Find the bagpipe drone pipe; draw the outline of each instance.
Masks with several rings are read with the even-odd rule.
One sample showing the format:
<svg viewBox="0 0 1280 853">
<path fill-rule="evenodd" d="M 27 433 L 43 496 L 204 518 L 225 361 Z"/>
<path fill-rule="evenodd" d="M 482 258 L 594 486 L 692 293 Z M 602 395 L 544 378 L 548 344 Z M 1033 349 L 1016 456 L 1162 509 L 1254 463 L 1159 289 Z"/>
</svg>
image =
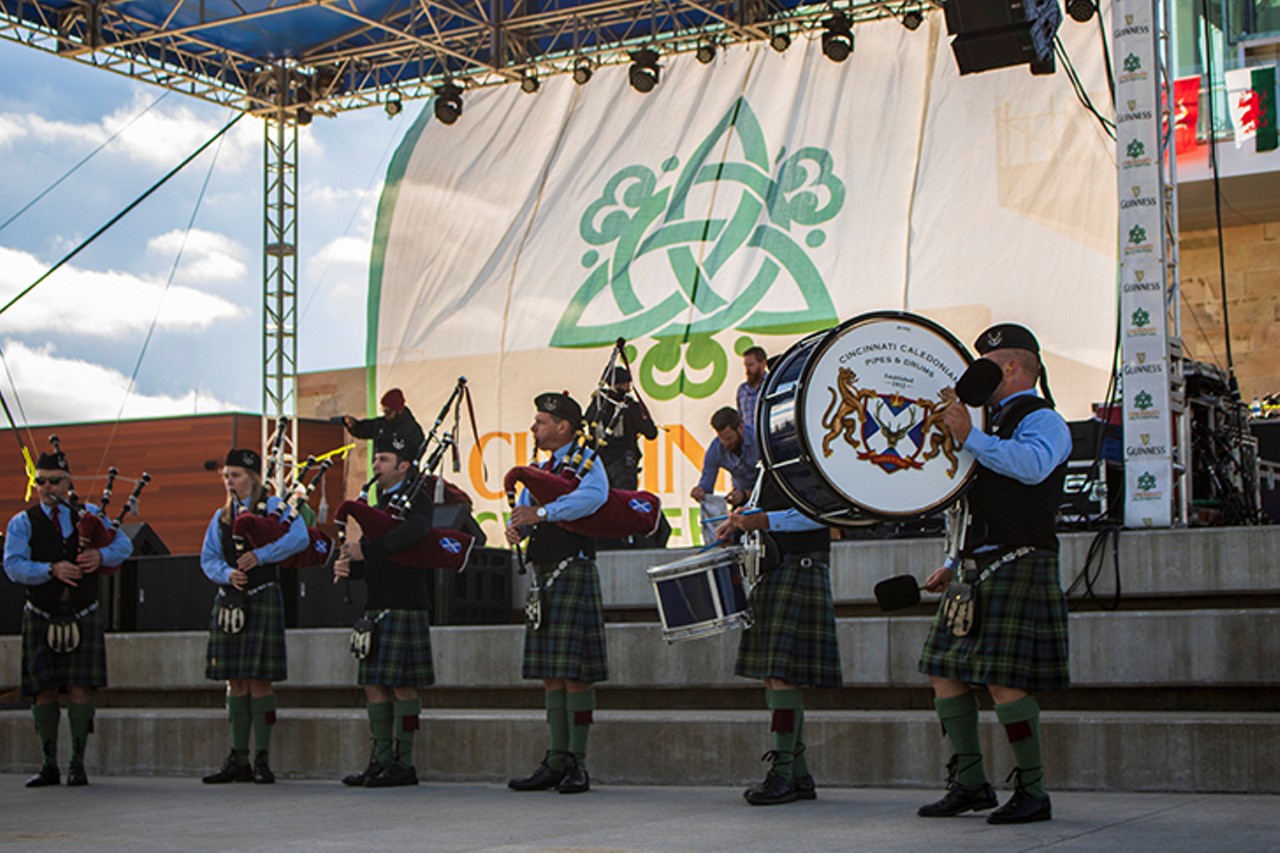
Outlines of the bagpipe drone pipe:
<svg viewBox="0 0 1280 853">
<path fill-rule="evenodd" d="M 286 493 L 274 512 L 267 513 L 265 503 L 260 504 L 254 512 L 242 512 L 232 521 L 232 535 L 236 540 L 245 542 L 250 549 L 255 549 L 276 541 L 286 534 L 293 523 L 303 523 L 296 504 L 310 494 L 332 466 L 335 457 L 344 455 L 349 446 L 328 453 L 321 459 L 311 456 L 295 470 L 292 482 L 286 489 Z M 316 528 L 307 527 L 308 543 L 306 548 L 278 563 L 281 568 L 300 569 L 325 564 L 333 550 L 333 540 L 327 533 Z M 309 484 L 305 478 L 312 468 L 317 469 Z M 280 426 L 277 434 L 283 434 L 284 427 Z"/>
<path fill-rule="evenodd" d="M 551 470 L 534 465 L 512 467 L 504 477 L 504 488 L 509 504 L 515 506 L 516 483 L 523 484 L 537 504 L 544 505 L 574 490 L 585 475 L 597 462 L 599 449 L 613 428 L 612 424 L 587 422 L 559 467 Z M 554 522 L 569 531 L 594 538 L 619 539 L 631 536 L 649 536 L 656 531 L 661 520 L 661 500 L 651 492 L 640 490 L 625 490 L 611 488 L 605 503 L 594 513 L 578 520 Z M 626 340 L 619 337 L 592 397 L 593 402 L 603 393 L 618 361 L 630 371 L 625 350 Z"/>
<path fill-rule="evenodd" d="M 70 510 L 76 528 L 78 549 L 82 552 L 88 548 L 102 549 L 112 544 L 125 517 L 130 512 L 137 513 L 139 496 L 152 477 L 145 471 L 136 482 L 133 490 L 113 523 L 107 513 L 115 481 L 119 472 L 114 466 L 109 469 L 97 513 L 89 511 L 87 507 L 79 502 L 79 497 L 73 488 L 68 495 L 68 500 L 60 502 Z M 102 564 L 98 570 L 103 576 L 112 576 L 119 571 L 123 563 L 111 565 Z M 48 438 L 56 453 L 65 457 L 57 434 L 52 434 Z"/>
</svg>

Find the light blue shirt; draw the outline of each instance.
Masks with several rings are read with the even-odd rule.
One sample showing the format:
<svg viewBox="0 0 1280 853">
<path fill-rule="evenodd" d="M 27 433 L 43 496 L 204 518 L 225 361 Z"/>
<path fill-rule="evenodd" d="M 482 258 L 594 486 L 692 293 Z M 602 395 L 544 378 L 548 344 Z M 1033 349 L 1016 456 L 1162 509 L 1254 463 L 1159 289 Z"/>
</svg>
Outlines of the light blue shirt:
<svg viewBox="0 0 1280 853">
<path fill-rule="evenodd" d="M 1052 409 L 1045 408 L 1032 412 L 1021 420 L 1010 439 L 1002 439 L 975 429 L 971 431 L 964 445 L 984 467 L 994 472 L 1011 478 L 1026 485 L 1034 485 L 1041 482 L 1070 456 L 1072 445 L 1070 430 L 1062 416 Z M 1002 407 L 1018 397 L 1036 394 L 1029 389 L 1012 395 L 1001 402 Z"/>
<path fill-rule="evenodd" d="M 571 521 L 587 517 L 599 510 L 607 501 L 610 488 L 607 475 L 603 465 L 597 460 L 573 490 L 544 505 L 547 512 L 545 520 L 553 522 Z M 555 464 L 561 462 L 575 444 L 571 442 L 553 452 L 552 457 Z M 528 506 L 532 505 L 532 496 L 527 488 L 520 495 L 517 501 L 519 505 Z M 587 459 L 593 455 L 588 451 Z"/>
<path fill-rule="evenodd" d="M 728 451 L 718 437 L 714 438 L 708 447 L 704 459 L 701 477 L 697 485 L 708 494 L 713 493 L 719 469 L 723 468 L 729 472 L 733 487 L 749 494 L 753 489 L 759 457 L 758 446 L 754 432 L 744 430 L 743 442 L 738 453 Z"/>
<path fill-rule="evenodd" d="M 769 523 L 769 529 L 778 532 L 801 532 L 826 529 L 827 526 L 810 519 L 795 508 L 790 508 L 785 510 L 771 511 L 766 513 Z"/>
<path fill-rule="evenodd" d="M 41 584 L 49 580 L 50 563 L 31 560 L 30 542 L 31 534 L 30 520 L 25 511 L 14 516 L 8 524 L 4 550 L 4 569 L 9 578 L 15 583 L 32 586 Z M 117 566 L 132 555 L 133 543 L 121 530 L 117 530 L 117 534 L 110 545 L 100 549 L 103 566 Z M 57 511 L 59 528 L 64 538 L 72 534 L 73 528 L 69 509 L 63 506 L 51 507 L 42 503 L 39 507 L 49 519 L 53 510 Z M 85 504 L 85 510 L 103 518 L 106 526 L 111 527 L 111 522 L 103 517 L 98 507 L 91 504 Z"/>
<path fill-rule="evenodd" d="M 220 524 L 221 508 L 214 513 L 204 538 L 201 555 L 201 568 L 209 579 L 218 585 L 230 585 L 231 573 L 236 567 L 227 563 L 222 552 Z M 276 563 L 307 548 L 310 541 L 305 525 L 300 518 L 295 518 L 282 537 L 252 551 L 257 557 L 260 566 Z M 267 500 L 267 510 L 269 514 L 274 513 L 280 505 L 281 499 L 271 495 Z M 248 505 L 234 497 L 234 508 L 237 512 Z"/>
</svg>

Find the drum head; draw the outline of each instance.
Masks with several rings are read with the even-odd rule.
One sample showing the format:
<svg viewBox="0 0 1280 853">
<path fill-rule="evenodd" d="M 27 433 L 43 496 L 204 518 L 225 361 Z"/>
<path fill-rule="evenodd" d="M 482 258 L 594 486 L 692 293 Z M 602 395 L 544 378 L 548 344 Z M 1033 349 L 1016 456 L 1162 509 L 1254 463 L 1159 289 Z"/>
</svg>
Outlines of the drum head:
<svg viewBox="0 0 1280 853">
<path fill-rule="evenodd" d="M 815 341 L 814 335 L 797 344 L 788 371 L 793 381 L 770 398 L 768 387 L 762 397 L 776 403 L 789 393 L 795 399 L 782 402 L 788 413 L 774 422 L 789 422 L 795 434 L 782 443 L 768 436 L 761 444 L 765 460 L 781 486 L 803 512 L 833 524 L 865 523 L 865 516 L 898 520 L 942 511 L 965 491 L 977 464 L 971 453 L 956 449 L 941 416 L 958 380 L 973 359 L 964 346 L 945 329 L 925 318 L 903 312 L 879 312 L 852 318 Z M 976 428 L 985 428 L 985 411 L 970 408 Z M 779 448 L 795 446 L 790 459 L 776 458 Z M 796 477 L 787 470 L 798 465 L 808 469 L 806 476 Z M 854 512 L 833 512 L 833 503 L 850 505 Z M 779 363 L 787 365 L 790 350 Z"/>
</svg>

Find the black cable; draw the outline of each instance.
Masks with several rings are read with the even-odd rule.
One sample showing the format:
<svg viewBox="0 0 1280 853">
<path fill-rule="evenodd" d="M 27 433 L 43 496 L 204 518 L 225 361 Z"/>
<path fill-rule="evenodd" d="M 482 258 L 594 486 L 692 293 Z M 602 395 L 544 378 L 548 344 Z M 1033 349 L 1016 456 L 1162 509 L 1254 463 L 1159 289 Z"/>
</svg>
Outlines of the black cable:
<svg viewBox="0 0 1280 853">
<path fill-rule="evenodd" d="M 207 147 L 220 138 L 246 114 L 240 112 L 198 148 L 127 206 L 60 260 L 31 284 L 21 291 L 0 308 L 0 316 L 23 298 L 120 220 L 124 217 L 204 151 Z"/>
<path fill-rule="evenodd" d="M 1114 111 L 1115 105 L 1115 82 L 1110 50 L 1107 40 L 1107 33 L 1100 7 L 1095 3 L 1096 16 L 1098 23 L 1098 29 L 1104 57 L 1104 63 L 1106 71 L 1111 102 Z"/>
<path fill-rule="evenodd" d="M 1084 107 L 1089 112 L 1097 119 L 1107 136 L 1115 140 L 1115 126 L 1114 121 L 1102 115 L 1093 103 L 1086 90 L 1070 57 L 1060 39 L 1055 35 L 1054 40 L 1054 52 L 1063 64 L 1065 72 L 1077 98 Z"/>
<path fill-rule="evenodd" d="M 1114 611 L 1119 609 L 1122 591 L 1118 545 L 1121 529 L 1120 525 L 1109 525 L 1098 532 L 1091 542 L 1084 565 L 1066 591 L 1068 599 L 1083 585 L 1084 594 L 1076 600 L 1076 606 L 1082 602 L 1092 600 L 1104 611 Z M 1109 601 L 1103 600 L 1094 589 L 1104 567 L 1106 547 L 1110 542 L 1113 570 L 1114 590 Z"/>
<path fill-rule="evenodd" d="M 1226 369 L 1231 390 L 1239 399 L 1239 391 L 1235 374 L 1230 332 L 1229 311 L 1226 287 L 1225 255 L 1221 205 L 1221 186 L 1216 137 L 1216 122 L 1214 104 L 1214 82 L 1208 0 L 1201 0 L 1201 21 L 1205 47 L 1204 62 L 1208 93 L 1208 118 L 1209 122 L 1208 153 L 1212 174 L 1220 281 L 1221 302 L 1223 318 L 1225 351 L 1227 362 Z"/>
</svg>

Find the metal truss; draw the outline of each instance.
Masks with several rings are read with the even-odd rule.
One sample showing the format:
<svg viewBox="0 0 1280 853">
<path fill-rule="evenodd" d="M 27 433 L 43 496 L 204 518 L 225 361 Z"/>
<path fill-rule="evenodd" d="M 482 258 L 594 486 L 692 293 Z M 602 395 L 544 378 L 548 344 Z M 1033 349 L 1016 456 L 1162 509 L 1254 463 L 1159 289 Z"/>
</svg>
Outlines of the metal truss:
<svg viewBox="0 0 1280 853">
<path fill-rule="evenodd" d="M 269 449 L 269 436 L 288 418 L 284 440 L 285 463 L 275 470 L 276 494 L 284 494 L 284 476 L 297 444 L 296 391 L 297 367 L 297 239 L 298 135 L 296 122 L 281 110 L 276 116 L 267 116 L 264 125 L 263 339 L 262 447 L 265 459 Z"/>
<path fill-rule="evenodd" d="M 781 31 L 793 35 L 820 28 L 822 20 L 840 10 L 854 23 L 929 10 L 933 0 L 842 0 L 808 3 L 792 0 L 412 0 L 378 3 L 353 0 L 279 0 L 275 2 L 174 2 L 162 18 L 153 17 L 158 4 L 110 0 L 0 0 L 0 37 L 242 111 L 270 117 L 283 107 L 292 119 L 305 125 L 312 117 L 432 95 L 447 80 L 465 88 L 497 85 L 570 72 L 584 60 L 594 66 L 630 62 L 630 52 L 646 46 L 665 54 L 765 39 Z M 321 34 L 317 40 L 301 41 L 308 32 Z M 262 39 L 263 32 L 280 36 L 275 40 Z M 387 9 L 375 18 L 368 9 Z"/>
</svg>

